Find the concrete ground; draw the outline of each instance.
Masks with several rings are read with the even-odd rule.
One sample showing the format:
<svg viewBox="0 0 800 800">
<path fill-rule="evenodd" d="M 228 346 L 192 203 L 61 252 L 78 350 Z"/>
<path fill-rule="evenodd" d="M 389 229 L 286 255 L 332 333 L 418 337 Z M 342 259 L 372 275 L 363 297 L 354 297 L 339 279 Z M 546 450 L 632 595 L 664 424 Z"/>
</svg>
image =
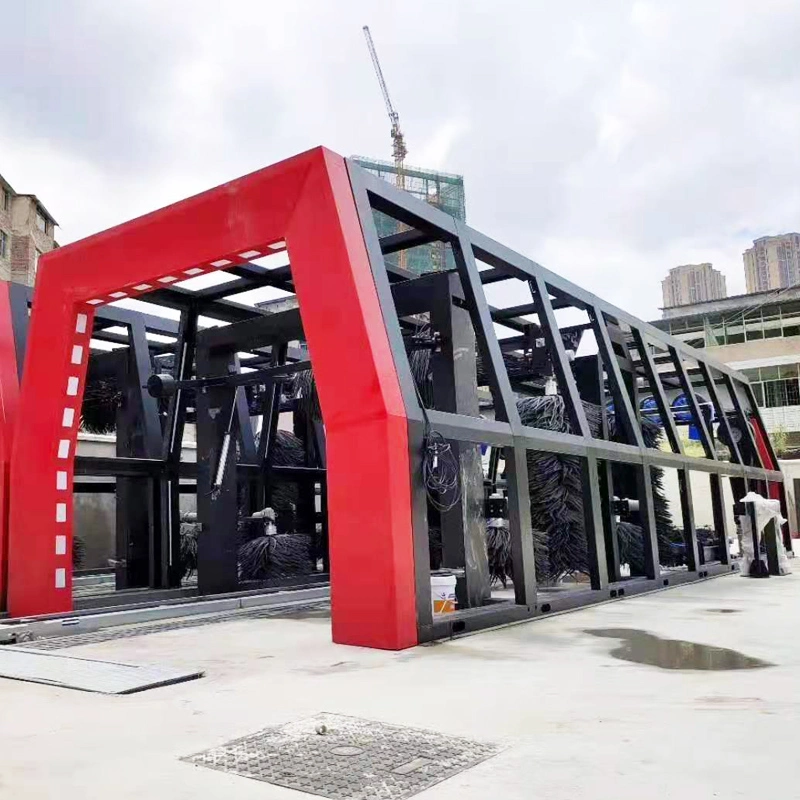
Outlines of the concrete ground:
<svg viewBox="0 0 800 800">
<path fill-rule="evenodd" d="M 0 797 L 17 800 L 86 798 L 198 800 L 290 799 L 308 796 L 260 782 L 188 764 L 178 758 L 259 730 L 326 711 L 435 730 L 503 744 L 504 750 L 497 756 L 416 796 L 426 800 L 546 798 L 550 800 L 653 798 L 784 798 L 800 796 L 794 776 L 800 726 L 797 679 L 800 662 L 800 575 L 757 581 L 731 576 L 400 653 L 380 652 L 333 645 L 326 618 L 244 620 L 82 646 L 61 652 L 93 658 L 203 668 L 205 679 L 127 696 L 106 696 L 0 679 Z M 645 630 L 659 636 L 734 649 L 775 664 L 769 668 L 726 671 L 680 671 L 628 662 L 611 656 L 620 642 L 584 632 L 604 628 Z"/>
</svg>

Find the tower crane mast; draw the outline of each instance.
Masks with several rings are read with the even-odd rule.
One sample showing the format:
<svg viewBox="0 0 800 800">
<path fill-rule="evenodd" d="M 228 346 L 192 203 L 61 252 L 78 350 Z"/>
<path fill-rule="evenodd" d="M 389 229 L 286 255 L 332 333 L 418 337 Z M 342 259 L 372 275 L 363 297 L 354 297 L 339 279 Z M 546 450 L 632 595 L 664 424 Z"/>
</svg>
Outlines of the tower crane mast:
<svg viewBox="0 0 800 800">
<path fill-rule="evenodd" d="M 391 124 L 392 151 L 396 172 L 396 184 L 398 188 L 405 189 L 404 161 L 407 153 L 404 137 L 400 127 L 398 112 L 393 107 L 369 28 L 366 24 L 363 29 L 374 68 L 381 90 Z"/>
</svg>

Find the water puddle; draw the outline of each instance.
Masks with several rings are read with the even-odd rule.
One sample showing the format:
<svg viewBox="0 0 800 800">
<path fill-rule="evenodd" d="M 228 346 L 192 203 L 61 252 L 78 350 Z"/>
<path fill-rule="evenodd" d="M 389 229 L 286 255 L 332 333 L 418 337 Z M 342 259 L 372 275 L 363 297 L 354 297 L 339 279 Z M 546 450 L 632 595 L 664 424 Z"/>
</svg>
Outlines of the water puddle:
<svg viewBox="0 0 800 800">
<path fill-rule="evenodd" d="M 739 651 L 681 640 L 665 639 L 643 630 L 618 628 L 585 629 L 589 635 L 620 640 L 620 644 L 610 651 L 610 655 L 615 658 L 626 661 L 654 666 L 664 669 L 677 670 L 706 670 L 719 671 L 745 669 L 757 669 L 774 665 L 769 662 L 745 655 Z"/>
</svg>

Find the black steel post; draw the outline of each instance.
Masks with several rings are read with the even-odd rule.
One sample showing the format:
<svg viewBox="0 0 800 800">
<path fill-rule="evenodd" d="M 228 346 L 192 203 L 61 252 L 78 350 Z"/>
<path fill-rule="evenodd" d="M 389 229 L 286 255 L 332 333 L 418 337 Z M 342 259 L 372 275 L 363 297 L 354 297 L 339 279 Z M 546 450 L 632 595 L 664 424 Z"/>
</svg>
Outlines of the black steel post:
<svg viewBox="0 0 800 800">
<path fill-rule="evenodd" d="M 704 561 L 704 556 L 699 551 L 696 529 L 694 520 L 693 499 L 691 483 L 691 471 L 684 469 L 677 469 L 681 507 L 683 531 L 687 568 L 691 571 L 696 571 Z"/>
<path fill-rule="evenodd" d="M 461 497 L 453 508 L 440 514 L 442 545 L 442 566 L 446 568 L 463 568 L 465 572 L 464 586 L 458 585 L 458 599 L 460 607 L 477 607 L 486 603 L 491 593 L 486 542 L 486 530 L 483 510 L 484 492 L 480 445 L 451 440 L 451 448 L 460 465 Z M 455 305 L 456 300 L 464 300 L 458 275 L 449 274 L 446 282 L 438 282 L 430 300 L 430 317 L 433 330 L 438 333 L 441 345 L 431 358 L 434 400 L 436 409 L 478 417 L 476 341 L 469 312 Z"/>
<path fill-rule="evenodd" d="M 709 476 L 714 526 L 718 541 L 718 556 L 721 563 L 730 564 L 731 560 L 729 536 L 723 486 L 723 477 L 712 472 Z"/>
<path fill-rule="evenodd" d="M 161 587 L 162 563 L 153 558 L 151 547 L 151 534 L 159 537 L 161 526 L 158 501 L 148 485 L 152 478 L 118 477 L 117 482 L 116 515 L 116 589 L 123 589 L 149 586 L 156 588 Z M 116 451 L 118 456 L 158 459 L 161 455 L 161 429 L 157 401 L 144 391 L 144 386 L 152 371 L 151 359 L 144 321 L 135 316 L 127 326 L 129 347 L 119 373 L 119 379 L 123 389 L 121 407 L 118 414 Z"/>
<path fill-rule="evenodd" d="M 660 567 L 656 525 L 653 500 L 652 478 L 651 469 L 648 465 L 635 466 L 637 494 L 640 506 L 639 512 L 641 525 L 643 534 L 645 570 L 645 575 L 652 580 L 660 576 Z"/>
<path fill-rule="evenodd" d="M 197 392 L 198 518 L 202 526 L 198 538 L 198 587 L 201 594 L 234 591 L 238 585 L 237 558 L 237 524 L 238 512 L 236 450 L 235 409 L 236 395 L 244 389 L 219 386 L 213 386 Z M 219 375 L 235 368 L 235 355 L 228 353 L 219 353 L 198 345 L 196 359 L 198 377 Z"/>
<path fill-rule="evenodd" d="M 778 528 L 775 519 L 771 519 L 766 525 L 763 533 L 768 567 L 770 575 L 776 576 L 780 576 L 780 566 L 778 550 L 779 545 Z"/>
<path fill-rule="evenodd" d="M 166 467 L 159 484 L 161 534 L 153 543 L 154 556 L 162 566 L 160 571 L 161 577 L 157 585 L 168 587 L 180 586 L 182 568 L 180 562 L 180 468 L 188 395 L 187 390 L 179 388 L 170 399 L 165 422 L 161 451 Z M 198 312 L 195 307 L 182 310 L 175 349 L 173 375 L 177 381 L 189 380 L 192 375 L 196 345 Z"/>
<path fill-rule="evenodd" d="M 584 528 L 586 532 L 591 588 L 597 590 L 607 589 L 609 580 L 603 513 L 603 506 L 598 473 L 599 465 L 597 459 L 592 455 L 581 461 L 582 502 L 584 517 Z"/>
<path fill-rule="evenodd" d="M 509 447 L 504 449 L 505 470 L 508 486 L 509 525 L 512 549 L 513 577 L 516 604 L 533 607 L 537 600 L 537 584 L 536 580 L 528 477 L 527 454 L 523 447 Z"/>
<path fill-rule="evenodd" d="M 149 477 L 117 476 L 115 482 L 115 586 L 117 590 L 150 586 L 150 557 L 149 544 L 154 507 Z M 141 390 L 132 374 L 131 354 L 129 350 L 120 350 L 110 355 L 117 363 L 117 382 L 123 392 L 116 413 L 116 437 L 115 450 L 117 457 L 128 458 L 143 456 L 140 409 L 135 400 L 135 394 Z"/>
</svg>

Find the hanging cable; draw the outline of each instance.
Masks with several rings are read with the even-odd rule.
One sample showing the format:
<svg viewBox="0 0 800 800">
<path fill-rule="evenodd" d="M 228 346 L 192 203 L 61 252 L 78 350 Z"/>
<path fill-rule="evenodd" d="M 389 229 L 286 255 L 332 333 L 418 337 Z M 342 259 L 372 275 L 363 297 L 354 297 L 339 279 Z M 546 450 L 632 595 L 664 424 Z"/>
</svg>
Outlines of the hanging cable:
<svg viewBox="0 0 800 800">
<path fill-rule="evenodd" d="M 459 460 L 454 453 L 450 442 L 438 431 L 433 430 L 418 386 L 414 380 L 415 391 L 423 414 L 424 424 L 422 463 L 422 476 L 428 500 L 433 507 L 442 513 L 452 510 L 462 498 L 462 489 Z"/>
<path fill-rule="evenodd" d="M 452 450 L 452 446 L 439 432 L 430 430 L 426 435 L 424 441 L 423 466 L 423 479 L 429 501 L 439 512 L 447 512 L 456 506 L 461 499 L 460 466 L 458 460 Z"/>
</svg>

